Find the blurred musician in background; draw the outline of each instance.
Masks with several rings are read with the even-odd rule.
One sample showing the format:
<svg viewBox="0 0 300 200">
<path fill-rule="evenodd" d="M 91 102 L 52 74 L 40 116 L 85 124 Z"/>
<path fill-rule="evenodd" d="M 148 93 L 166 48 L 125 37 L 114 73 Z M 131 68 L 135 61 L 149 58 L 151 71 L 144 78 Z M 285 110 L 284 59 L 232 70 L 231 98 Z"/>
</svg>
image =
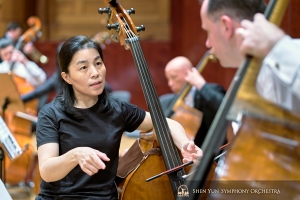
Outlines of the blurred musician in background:
<svg viewBox="0 0 300 200">
<path fill-rule="evenodd" d="M 188 58 L 181 56 L 179 56 L 174 58 L 168 62 L 165 68 L 165 75 L 168 81 L 168 84 L 173 93 L 178 94 L 187 82 L 192 86 L 189 92 L 184 100 L 186 105 L 192 108 L 195 108 L 203 113 L 202 121 L 199 129 L 194 140 L 197 146 L 201 146 L 218 109 L 221 103 L 226 92 L 224 88 L 217 84 L 211 83 L 207 83 L 203 76 L 196 69 Z M 169 105 L 175 97 L 169 100 Z M 166 110 L 168 108 L 163 106 L 163 110 Z M 165 117 L 171 117 L 170 115 Z"/>
<path fill-rule="evenodd" d="M 23 43 L 20 50 L 28 57 L 33 61 L 37 63 L 41 63 L 44 64 L 48 62 L 48 58 L 36 49 L 32 42 Z M 1 38 L 1 39 L 4 38 L 8 39 L 12 41 L 15 47 L 19 39 L 22 35 L 23 33 L 23 29 L 20 23 L 14 21 L 10 21 L 7 26 L 6 31 L 2 37 Z M 2 62 L 1 58 L 0 57 L 0 62 Z"/>
<path fill-rule="evenodd" d="M 7 26 L 6 32 L 5 32 L 4 36 L 1 37 L 1 39 L 4 38 L 9 39 L 14 42 L 12 43 L 15 45 L 20 37 L 22 35 L 23 31 L 21 24 L 20 24 L 17 22 L 11 21 L 13 22 L 10 22 Z"/>
<path fill-rule="evenodd" d="M 10 40 L 13 42 L 13 46 L 15 46 L 17 43 L 23 32 L 23 29 L 20 23 L 13 21 L 8 23 L 6 31 L 2 37 L 1 39 L 5 38 L 6 39 Z M 33 42 L 29 42 L 23 45 L 22 52 L 24 52 L 26 56 L 31 55 L 34 51 L 35 49 L 32 43 Z M 0 58 L 0 62 L 2 62 L 2 58 Z"/>
<path fill-rule="evenodd" d="M 35 63 L 27 59 L 27 57 L 20 51 L 14 48 L 13 43 L 11 40 L 4 38 L 0 40 L 0 55 L 3 61 L 0 64 L 0 73 L 6 73 L 10 72 L 11 69 L 11 65 L 13 65 L 13 69 L 12 70 L 14 74 L 25 79 L 30 84 L 35 87 L 45 82 L 46 78 L 46 73 Z"/>
<path fill-rule="evenodd" d="M 60 74 L 60 70 L 58 65 L 57 56 L 58 53 L 63 43 L 58 44 L 56 51 L 56 55 L 55 59 L 56 59 L 55 65 L 56 63 L 55 70 L 51 76 L 41 85 L 34 90 L 28 93 L 22 95 L 21 98 L 23 102 L 27 102 L 34 99 L 43 97 L 43 96 L 47 95 L 47 97 L 50 92 L 55 92 L 55 96 L 59 94 L 61 89 L 62 79 Z M 39 106 L 41 108 L 44 104 Z"/>
<path fill-rule="evenodd" d="M 20 51 L 14 48 L 12 41 L 4 38 L 0 40 L 0 55 L 3 61 L 0 64 L 0 73 L 12 73 L 12 77 L 20 95 L 22 95 L 27 92 L 32 91 L 38 86 L 45 82 L 47 77 L 45 72 L 35 63 L 31 61 Z M 39 104 L 38 100 L 34 100 L 25 104 L 26 112 L 35 115 L 37 114 L 38 104 Z"/>
</svg>

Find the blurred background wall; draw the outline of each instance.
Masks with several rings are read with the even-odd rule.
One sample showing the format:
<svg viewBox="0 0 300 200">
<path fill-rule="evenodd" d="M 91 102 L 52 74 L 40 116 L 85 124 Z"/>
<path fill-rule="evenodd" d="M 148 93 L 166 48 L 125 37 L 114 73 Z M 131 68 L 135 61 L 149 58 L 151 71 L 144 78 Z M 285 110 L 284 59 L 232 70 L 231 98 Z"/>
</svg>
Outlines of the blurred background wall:
<svg viewBox="0 0 300 200">
<path fill-rule="evenodd" d="M 142 24 L 146 27 L 145 31 L 140 33 L 142 49 L 151 72 L 158 96 L 170 92 L 164 73 L 164 68 L 167 62 L 172 58 L 176 56 L 181 55 L 188 57 L 193 63 L 195 67 L 207 50 L 205 46 L 206 34 L 201 28 L 200 12 L 200 5 L 198 0 L 153 0 L 149 1 L 137 0 L 119 0 L 118 2 L 126 9 L 135 8 L 136 14 L 130 15 L 134 24 L 138 26 Z M 41 30 L 42 36 L 34 43 L 37 49 L 49 58 L 49 62 L 45 64 L 38 63 L 46 72 L 49 78 L 55 69 L 56 48 L 59 43 L 75 35 L 86 35 L 91 37 L 100 32 L 107 32 L 106 26 L 107 14 L 98 14 L 98 8 L 104 8 L 104 1 L 100 0 L 0 0 L 0 34 L 4 34 L 7 24 L 11 21 L 16 21 L 22 24 L 24 31 L 29 28 L 26 21 L 31 16 L 38 16 L 41 20 L 42 26 Z M 131 102 L 147 110 L 147 106 L 140 85 L 136 68 L 130 51 L 125 49 L 117 42 L 112 41 L 109 43 L 104 43 L 104 61 L 107 68 L 107 80 L 114 90 L 128 90 L 131 94 Z M 281 27 L 289 34 L 293 37 L 300 37 L 300 0 L 291 0 Z M 236 70 L 232 68 L 223 68 L 217 63 L 210 63 L 204 70 L 203 75 L 207 81 L 218 83 L 228 88 Z"/>
</svg>

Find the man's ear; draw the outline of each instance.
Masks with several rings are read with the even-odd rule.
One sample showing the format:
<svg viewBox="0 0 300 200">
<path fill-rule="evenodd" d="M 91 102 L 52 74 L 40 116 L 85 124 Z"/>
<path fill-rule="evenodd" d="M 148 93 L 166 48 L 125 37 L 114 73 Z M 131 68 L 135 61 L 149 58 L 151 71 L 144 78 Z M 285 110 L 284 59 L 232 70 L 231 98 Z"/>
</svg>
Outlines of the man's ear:
<svg viewBox="0 0 300 200">
<path fill-rule="evenodd" d="M 227 39 L 231 38 L 234 34 L 235 29 L 234 31 L 233 19 L 226 15 L 222 15 L 224 16 L 221 16 L 220 21 L 222 23 L 220 23 L 222 27 L 221 26 L 221 30 L 223 31 L 223 33 Z"/>
<path fill-rule="evenodd" d="M 63 72 L 61 72 L 61 76 L 64 80 L 66 82 L 71 85 L 71 83 L 69 79 L 69 75 L 67 73 Z"/>
</svg>

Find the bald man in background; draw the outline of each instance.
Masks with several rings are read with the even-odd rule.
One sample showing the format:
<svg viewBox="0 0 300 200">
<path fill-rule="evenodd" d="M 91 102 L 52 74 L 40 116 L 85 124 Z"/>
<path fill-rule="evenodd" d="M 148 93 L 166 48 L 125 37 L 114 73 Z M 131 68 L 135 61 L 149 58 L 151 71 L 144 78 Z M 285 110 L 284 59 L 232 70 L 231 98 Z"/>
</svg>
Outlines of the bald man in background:
<svg viewBox="0 0 300 200">
<path fill-rule="evenodd" d="M 164 110 L 168 109 L 172 101 L 181 90 L 187 82 L 192 86 L 184 101 L 187 106 L 194 108 L 202 112 L 203 114 L 201 125 L 198 131 L 194 140 L 196 145 L 201 146 L 218 109 L 225 95 L 225 89 L 221 86 L 217 84 L 211 83 L 207 83 L 201 74 L 196 69 L 188 58 L 181 56 L 179 56 L 174 58 L 168 62 L 165 68 L 165 75 L 168 81 L 168 85 L 174 94 L 173 98 L 168 100 L 168 103 L 164 102 L 162 105 L 163 109 Z M 171 117 L 170 115 L 165 117 Z"/>
</svg>

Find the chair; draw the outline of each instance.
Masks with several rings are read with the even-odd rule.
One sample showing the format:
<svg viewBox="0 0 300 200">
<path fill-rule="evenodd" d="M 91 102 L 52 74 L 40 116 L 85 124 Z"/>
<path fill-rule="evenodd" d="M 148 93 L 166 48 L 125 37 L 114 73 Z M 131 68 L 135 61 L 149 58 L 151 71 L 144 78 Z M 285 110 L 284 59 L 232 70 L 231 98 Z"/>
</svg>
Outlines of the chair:
<svg viewBox="0 0 300 200">
<path fill-rule="evenodd" d="M 160 96 L 159 95 L 160 104 L 161 102 L 162 109 L 166 117 L 167 114 L 166 111 L 167 113 L 168 108 L 172 102 L 173 100 L 176 96 L 176 94 L 172 93 L 166 93 L 168 94 L 164 94 Z"/>
<path fill-rule="evenodd" d="M 113 91 L 110 93 L 112 97 L 117 98 L 128 103 L 130 102 L 131 98 L 131 93 L 125 90 L 115 90 L 117 91 Z"/>
</svg>

